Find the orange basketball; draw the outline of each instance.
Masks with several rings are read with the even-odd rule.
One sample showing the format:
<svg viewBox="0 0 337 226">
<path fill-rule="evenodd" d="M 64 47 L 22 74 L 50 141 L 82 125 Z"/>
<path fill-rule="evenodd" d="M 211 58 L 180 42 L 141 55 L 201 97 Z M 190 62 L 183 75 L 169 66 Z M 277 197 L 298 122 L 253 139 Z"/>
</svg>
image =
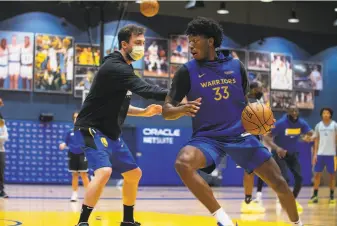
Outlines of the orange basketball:
<svg viewBox="0 0 337 226">
<path fill-rule="evenodd" d="M 271 127 L 274 123 L 274 117 L 271 108 L 261 103 L 255 102 L 257 103 L 251 103 L 245 107 L 245 108 L 242 113 L 241 118 L 243 126 L 247 132 L 252 134 L 255 135 L 261 135 L 265 134 L 270 131 Z"/>
<path fill-rule="evenodd" d="M 140 11 L 144 16 L 148 17 L 152 17 L 156 15 L 159 11 L 159 4 L 157 0 L 142 0 L 140 4 Z"/>
</svg>

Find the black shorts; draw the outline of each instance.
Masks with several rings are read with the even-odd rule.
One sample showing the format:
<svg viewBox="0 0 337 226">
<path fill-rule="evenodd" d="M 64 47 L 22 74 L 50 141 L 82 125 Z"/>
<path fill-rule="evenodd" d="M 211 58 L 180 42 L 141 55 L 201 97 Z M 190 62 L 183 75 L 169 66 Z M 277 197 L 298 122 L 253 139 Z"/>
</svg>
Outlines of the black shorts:
<svg viewBox="0 0 337 226">
<path fill-rule="evenodd" d="M 68 152 L 68 162 L 69 172 L 88 172 L 88 163 L 86 158 L 84 154 L 84 153 L 79 154 L 75 154 L 71 152 Z"/>
</svg>

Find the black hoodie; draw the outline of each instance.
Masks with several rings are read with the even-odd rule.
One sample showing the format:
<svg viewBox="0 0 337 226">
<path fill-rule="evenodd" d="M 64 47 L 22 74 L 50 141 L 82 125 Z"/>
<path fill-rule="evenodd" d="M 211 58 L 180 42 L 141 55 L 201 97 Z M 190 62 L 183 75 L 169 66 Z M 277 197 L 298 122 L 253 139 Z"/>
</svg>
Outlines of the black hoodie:
<svg viewBox="0 0 337 226">
<path fill-rule="evenodd" d="M 120 52 L 117 51 L 104 58 L 103 62 L 94 79 L 89 93 L 84 102 L 75 124 L 75 129 L 82 128 L 93 128 L 97 129 L 112 140 L 118 139 L 121 133 L 121 127 L 126 117 L 130 103 L 131 95 L 129 91 L 133 92 L 146 99 L 152 99 L 160 101 L 164 101 L 168 91 L 157 86 L 150 85 L 135 75 L 132 65 L 128 65 Z"/>
</svg>

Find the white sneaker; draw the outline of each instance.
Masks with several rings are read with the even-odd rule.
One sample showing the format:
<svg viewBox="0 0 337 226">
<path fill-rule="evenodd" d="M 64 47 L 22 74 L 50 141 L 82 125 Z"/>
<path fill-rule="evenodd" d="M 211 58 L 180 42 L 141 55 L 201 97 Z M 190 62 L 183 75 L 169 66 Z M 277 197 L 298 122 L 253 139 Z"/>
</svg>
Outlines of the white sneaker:
<svg viewBox="0 0 337 226">
<path fill-rule="evenodd" d="M 78 198 L 78 196 L 77 192 L 73 192 L 72 197 L 71 195 L 71 200 L 69 201 L 73 202 L 77 202 Z"/>
<path fill-rule="evenodd" d="M 257 198 L 253 200 L 253 202 L 259 204 L 259 205 L 263 205 L 262 200 L 262 193 L 261 192 L 257 192 L 256 197 Z"/>
</svg>

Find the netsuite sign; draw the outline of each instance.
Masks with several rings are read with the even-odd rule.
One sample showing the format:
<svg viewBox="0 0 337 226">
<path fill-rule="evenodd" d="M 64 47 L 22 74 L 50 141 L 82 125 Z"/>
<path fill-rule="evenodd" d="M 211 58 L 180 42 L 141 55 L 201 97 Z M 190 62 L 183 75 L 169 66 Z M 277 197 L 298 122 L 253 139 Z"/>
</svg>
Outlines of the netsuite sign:
<svg viewBox="0 0 337 226">
<path fill-rule="evenodd" d="M 142 132 L 143 132 L 143 143 L 150 144 L 174 144 L 174 137 L 180 137 L 181 133 L 180 134 L 180 129 L 172 129 L 166 128 L 162 129 L 156 128 L 144 128 Z"/>
</svg>

